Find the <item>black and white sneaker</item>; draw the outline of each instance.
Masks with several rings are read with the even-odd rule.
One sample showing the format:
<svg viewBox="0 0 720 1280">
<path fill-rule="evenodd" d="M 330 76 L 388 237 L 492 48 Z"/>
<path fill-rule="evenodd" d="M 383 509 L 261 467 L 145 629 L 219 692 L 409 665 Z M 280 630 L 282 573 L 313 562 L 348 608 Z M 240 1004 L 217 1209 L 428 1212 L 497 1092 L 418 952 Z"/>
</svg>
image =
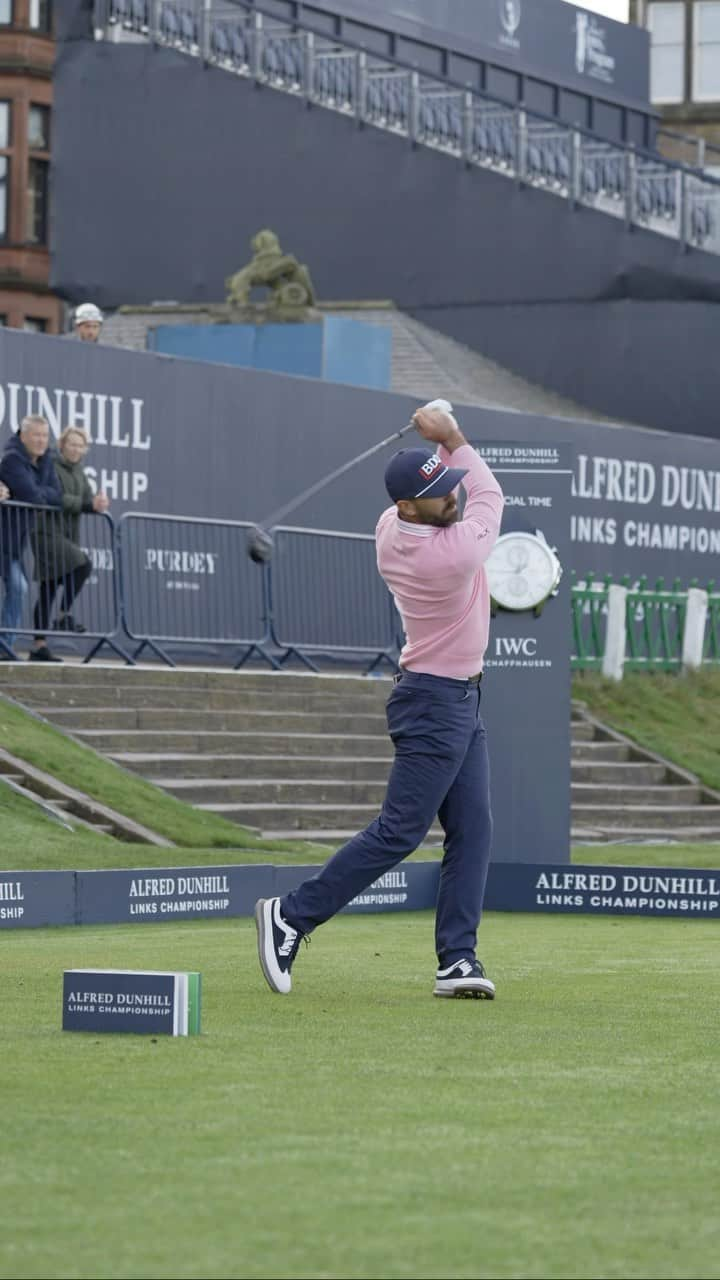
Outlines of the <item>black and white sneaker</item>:
<svg viewBox="0 0 720 1280">
<path fill-rule="evenodd" d="M 486 975 L 481 963 L 474 959 L 463 959 L 444 969 L 438 969 L 433 995 L 443 997 L 465 997 L 485 999 L 495 999 L 495 985 Z"/>
<path fill-rule="evenodd" d="M 288 994 L 291 989 L 291 968 L 299 947 L 302 935 L 285 921 L 280 912 L 280 898 L 275 897 L 268 899 L 259 899 L 255 907 L 255 914 L 258 936 L 258 951 L 261 968 L 268 984 L 274 992 Z"/>
</svg>

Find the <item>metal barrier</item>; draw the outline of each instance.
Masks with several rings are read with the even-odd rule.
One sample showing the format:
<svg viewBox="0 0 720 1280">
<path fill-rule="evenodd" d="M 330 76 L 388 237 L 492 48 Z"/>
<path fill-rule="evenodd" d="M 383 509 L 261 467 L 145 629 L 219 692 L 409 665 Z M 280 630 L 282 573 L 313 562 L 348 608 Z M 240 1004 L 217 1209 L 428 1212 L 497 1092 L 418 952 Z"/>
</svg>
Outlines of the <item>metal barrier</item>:
<svg viewBox="0 0 720 1280">
<path fill-rule="evenodd" d="M 94 22 L 97 39 L 145 39 L 316 104 L 454 156 L 466 164 L 492 168 L 526 185 L 538 186 L 578 205 L 584 205 L 679 240 L 681 244 L 720 253 L 720 183 L 699 166 L 696 154 L 687 165 L 629 144 L 613 144 L 579 128 L 428 75 L 313 29 L 309 14 L 290 26 L 272 13 L 270 0 L 263 4 L 223 0 L 94 0 Z"/>
<path fill-rule="evenodd" d="M 281 666 L 294 655 L 314 672 L 318 670 L 308 654 L 367 655 L 371 658 L 368 673 L 386 661 L 393 670 L 397 669 L 399 619 L 392 597 L 377 570 L 374 536 L 279 526 L 273 530 L 275 549 L 271 570 L 272 592 L 272 638 L 283 651 L 278 660 Z"/>
<path fill-rule="evenodd" d="M 268 650 L 272 640 L 270 625 L 269 570 L 258 568 L 247 556 L 247 538 L 253 526 L 246 522 L 174 516 L 126 513 L 118 524 L 118 545 L 120 554 L 122 614 L 124 629 L 131 640 L 139 643 L 132 656 L 135 660 L 147 646 L 170 667 L 176 665 L 163 646 L 170 644 L 245 647 L 233 667 L 238 669 L 255 653 L 275 669 L 279 664 Z"/>
<path fill-rule="evenodd" d="M 55 508 L 5 500 L 0 503 L 0 572 L 2 604 L 0 608 L 0 652 L 7 658 L 14 658 L 15 637 L 52 637 L 63 642 L 72 641 L 75 647 L 92 642 L 82 660 L 87 663 L 106 645 L 126 661 L 131 660 L 118 641 L 120 626 L 120 602 L 116 568 L 115 525 L 107 513 L 82 513 L 78 518 Z"/>
<path fill-rule="evenodd" d="M 53 646 L 71 643 L 87 663 L 106 645 L 129 664 L 147 648 L 170 667 L 176 665 L 166 646 L 233 648 L 235 670 L 255 655 L 277 671 L 294 657 L 315 672 L 313 655 L 368 660 L 368 674 L 385 662 L 395 671 L 403 641 L 402 624 L 393 599 L 378 572 L 373 536 L 286 526 L 274 528 L 275 551 L 272 562 L 259 568 L 247 556 L 249 522 L 148 514 L 126 513 L 116 527 L 108 514 L 84 514 L 76 531 L 58 509 L 0 501 L 0 655 L 13 659 L 16 637 L 52 637 Z M 620 679 L 625 670 L 681 671 L 720 662 L 720 595 L 711 581 L 706 590 L 658 580 L 652 588 L 644 578 L 634 584 L 574 575 L 571 593 L 572 668 Z M 120 645 L 123 633 L 137 646 L 131 655 Z"/>
</svg>

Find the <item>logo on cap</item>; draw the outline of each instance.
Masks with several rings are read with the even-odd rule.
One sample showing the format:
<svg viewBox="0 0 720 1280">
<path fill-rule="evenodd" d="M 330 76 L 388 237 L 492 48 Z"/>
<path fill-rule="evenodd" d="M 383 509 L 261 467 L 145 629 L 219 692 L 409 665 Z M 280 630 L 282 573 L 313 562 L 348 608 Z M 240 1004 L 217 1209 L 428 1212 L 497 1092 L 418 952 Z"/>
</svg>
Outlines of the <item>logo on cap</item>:
<svg viewBox="0 0 720 1280">
<path fill-rule="evenodd" d="M 420 475 L 428 480 L 444 465 L 438 455 L 432 454 L 420 468 Z"/>
</svg>

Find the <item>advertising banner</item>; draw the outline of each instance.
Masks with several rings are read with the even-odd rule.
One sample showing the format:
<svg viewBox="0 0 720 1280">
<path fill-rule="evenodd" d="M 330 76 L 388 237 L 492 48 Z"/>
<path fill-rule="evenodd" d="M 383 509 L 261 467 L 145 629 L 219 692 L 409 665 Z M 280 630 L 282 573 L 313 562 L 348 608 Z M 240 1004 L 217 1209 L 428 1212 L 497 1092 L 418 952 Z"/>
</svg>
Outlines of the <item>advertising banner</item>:
<svg viewBox="0 0 720 1280">
<path fill-rule="evenodd" d="M 71 871 L 0 871 L 0 931 L 7 929 L 44 926 L 67 925 L 75 922 L 75 874 Z"/>
<path fill-rule="evenodd" d="M 537 912 L 592 915 L 625 915 L 720 920 L 720 870 L 712 871 L 686 868 L 628 867 L 591 865 L 583 866 L 504 864 L 491 864 L 485 900 L 486 910 Z"/>
<path fill-rule="evenodd" d="M 483 714 L 488 728 L 493 816 L 493 858 L 543 862 L 554 857 L 569 859 L 570 805 L 570 577 L 567 567 L 571 559 L 568 512 L 571 476 L 569 448 L 538 438 L 532 444 L 472 442 L 499 479 L 506 498 L 500 541 L 487 565 L 491 594 L 516 607 L 497 607 L 491 626 L 482 692 Z"/>
<path fill-rule="evenodd" d="M 64 425 L 81 424 L 92 437 L 86 467 L 92 483 L 109 494 L 113 518 L 127 511 L 259 521 L 329 471 L 404 425 L 417 404 L 410 397 L 285 376 L 106 348 L 0 329 L 0 449 L 25 413 L 44 413 L 55 437 Z M 455 409 L 466 435 L 475 442 L 526 443 L 548 440 L 571 449 L 570 535 L 573 547 L 567 567 L 581 575 L 679 578 L 685 587 L 695 577 L 704 585 L 714 575 L 720 544 L 720 443 L 715 440 L 629 426 L 563 419 L 458 404 Z M 381 477 L 391 450 L 353 469 L 292 514 L 292 524 L 370 534 L 387 500 Z M 158 542 L 162 556 L 151 542 L 141 571 L 158 585 L 215 583 L 215 563 L 168 555 L 170 547 Z"/>
<path fill-rule="evenodd" d="M 168 868 L 130 871 L 1 873 L 0 893 L 12 884 L 14 897 L 0 900 L 0 934 L 6 929 L 75 924 L 152 923 L 252 916 L 257 898 L 286 894 L 320 870 L 318 865 L 294 866 L 245 865 L 241 866 Z M 485 911 L 674 917 L 689 920 L 720 920 L 720 869 L 593 865 L 568 865 L 557 858 L 552 862 L 491 861 L 484 903 Z M 426 862 L 405 861 L 372 884 L 343 910 L 350 915 L 435 909 L 439 884 L 440 860 Z M 35 887 L 36 903 L 60 894 L 55 915 L 26 908 L 29 883 Z M 79 985 L 73 981 L 76 1005 L 92 1003 L 78 1000 Z M 92 989 L 103 993 L 111 989 L 99 981 Z M 1 913 L 12 906 L 15 916 Z"/>
</svg>

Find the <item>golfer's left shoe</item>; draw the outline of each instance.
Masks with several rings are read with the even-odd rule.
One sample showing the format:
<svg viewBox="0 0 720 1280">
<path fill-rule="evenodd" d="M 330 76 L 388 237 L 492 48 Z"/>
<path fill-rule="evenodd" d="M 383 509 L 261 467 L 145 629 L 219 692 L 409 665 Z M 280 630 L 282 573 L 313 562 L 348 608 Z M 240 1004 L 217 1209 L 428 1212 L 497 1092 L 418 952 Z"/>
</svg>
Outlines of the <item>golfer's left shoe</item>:
<svg viewBox="0 0 720 1280">
<path fill-rule="evenodd" d="M 257 928 L 259 960 L 265 979 L 273 991 L 283 994 L 289 993 L 292 985 L 291 976 L 291 968 L 299 947 L 302 935 L 283 918 L 280 909 L 280 897 L 275 897 L 268 899 L 259 899 L 255 907 L 255 916 Z"/>
<path fill-rule="evenodd" d="M 438 969 L 433 995 L 443 997 L 465 997 L 485 999 L 495 999 L 495 985 L 486 975 L 481 963 L 474 958 L 460 960 L 445 969 Z"/>
</svg>

